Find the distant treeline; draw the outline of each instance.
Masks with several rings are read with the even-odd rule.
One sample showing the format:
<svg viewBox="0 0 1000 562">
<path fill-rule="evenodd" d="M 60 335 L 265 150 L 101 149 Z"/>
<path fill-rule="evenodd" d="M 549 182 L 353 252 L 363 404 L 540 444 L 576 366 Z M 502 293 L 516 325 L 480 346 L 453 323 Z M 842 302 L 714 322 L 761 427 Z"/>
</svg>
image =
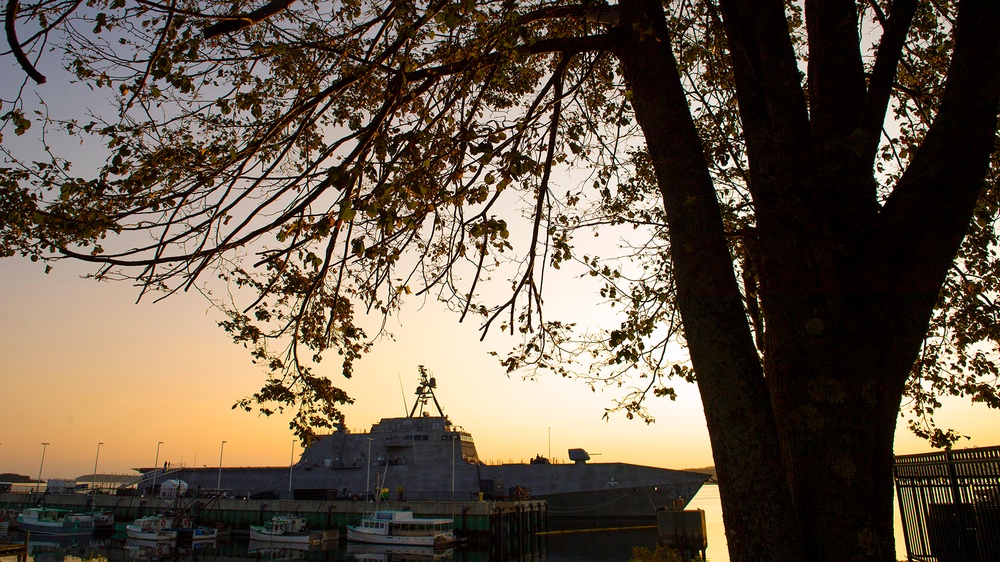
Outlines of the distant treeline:
<svg viewBox="0 0 1000 562">
<path fill-rule="evenodd" d="M 96 477 L 92 474 L 80 475 L 74 480 L 77 482 L 95 482 L 109 484 L 113 484 L 130 483 L 136 481 L 137 475 L 133 474 L 97 474 Z M 11 473 L 0 473 L 0 482 L 21 483 L 32 483 L 37 481 L 34 478 L 26 475 Z"/>
<path fill-rule="evenodd" d="M 683 469 L 688 471 L 706 474 L 711 474 L 711 481 L 717 482 L 717 477 L 716 470 L 714 466 L 710 466 L 708 467 Z"/>
<path fill-rule="evenodd" d="M 0 482 L 23 483 L 30 482 L 34 481 L 28 476 L 19 474 L 9 473 L 0 473 Z"/>
<path fill-rule="evenodd" d="M 82 475 L 75 478 L 75 482 L 80 483 L 88 482 L 89 483 L 95 482 L 99 483 L 112 484 L 130 483 L 135 481 L 137 478 L 137 474 L 101 474 L 89 474 Z"/>
</svg>

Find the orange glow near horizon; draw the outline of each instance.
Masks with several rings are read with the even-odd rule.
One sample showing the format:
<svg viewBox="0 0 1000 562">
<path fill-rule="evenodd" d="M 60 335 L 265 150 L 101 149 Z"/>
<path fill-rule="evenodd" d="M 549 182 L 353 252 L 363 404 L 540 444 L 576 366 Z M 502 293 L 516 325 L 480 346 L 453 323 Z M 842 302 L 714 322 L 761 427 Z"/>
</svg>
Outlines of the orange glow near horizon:
<svg viewBox="0 0 1000 562">
<path fill-rule="evenodd" d="M 0 425 L 0 471 L 37 477 L 41 462 L 42 442 L 48 442 L 41 478 L 73 478 L 91 474 L 98 459 L 98 473 L 131 474 L 133 468 L 163 464 L 217 467 L 222 440 L 226 441 L 223 466 L 286 466 L 301 453 L 282 415 L 265 418 L 230 408 L 236 400 L 259 389 L 265 375 L 242 348 L 232 344 L 216 323 L 218 314 L 197 294 L 180 294 L 159 303 L 133 303 L 137 292 L 132 286 L 80 280 L 81 269 L 60 263 L 49 276 L 42 273 L 40 265 L 14 259 L 0 260 L 0 287 L 7 296 L 0 310 L 0 366 L 5 424 Z M 597 462 L 623 462 L 673 468 L 697 468 L 714 464 L 697 389 L 678 382 L 679 400 L 651 399 L 650 408 L 658 421 L 650 426 L 614 413 L 607 422 L 601 418 L 616 393 L 592 392 L 584 383 L 551 375 L 535 380 L 507 377 L 488 350 L 506 351 L 504 337 L 491 335 L 481 343 L 475 323 L 459 324 L 456 317 L 429 303 L 420 310 L 408 308 L 393 328 L 397 341 L 382 341 L 358 365 L 353 379 L 340 378 L 334 355 L 324 363 L 335 383 L 357 400 L 345 408 L 348 429 L 361 433 L 381 418 L 405 415 L 412 403 L 421 363 L 438 379 L 437 397 L 451 421 L 473 434 L 481 460 L 524 462 L 537 454 L 565 460 L 567 448 L 584 447 Z M 958 447 L 1000 445 L 1000 412 L 950 399 L 941 416 L 943 426 L 955 428 L 976 438 Z M 901 427 L 897 433 L 896 453 L 924 452 L 931 448 Z"/>
</svg>

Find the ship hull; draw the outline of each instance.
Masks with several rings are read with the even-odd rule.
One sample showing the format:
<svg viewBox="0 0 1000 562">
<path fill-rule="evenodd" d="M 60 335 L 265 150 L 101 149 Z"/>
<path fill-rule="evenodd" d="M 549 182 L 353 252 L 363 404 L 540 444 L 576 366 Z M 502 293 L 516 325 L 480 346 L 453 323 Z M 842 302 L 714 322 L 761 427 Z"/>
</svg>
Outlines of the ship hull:
<svg viewBox="0 0 1000 562">
<path fill-rule="evenodd" d="M 538 499 L 547 501 L 546 511 L 550 530 L 647 525 L 655 524 L 657 508 L 686 506 L 710 476 L 705 474 L 622 463 L 473 465 L 456 463 L 454 495 L 450 467 L 372 466 L 370 474 L 374 480 L 376 473 L 384 484 L 386 499 L 408 501 L 470 501 L 480 499 Z M 294 476 L 293 497 L 300 500 L 362 499 L 367 470 L 363 468 L 333 470 L 316 468 Z M 223 468 L 223 478 L 235 495 L 251 497 L 260 492 L 285 489 L 281 497 L 287 497 L 288 469 Z M 184 471 L 183 479 L 196 483 L 192 489 L 214 487 L 219 469 L 189 469 Z"/>
<path fill-rule="evenodd" d="M 649 486 L 618 490 L 583 491 L 539 496 L 536 497 L 546 501 L 546 514 L 549 530 L 625 527 L 656 525 L 656 511 L 659 507 L 672 505 L 673 498 L 658 490 L 659 486 Z"/>
<path fill-rule="evenodd" d="M 490 467 L 495 482 L 502 481 L 509 491 L 520 492 L 533 499 L 541 499 L 547 502 L 546 512 L 552 528 L 583 528 L 655 524 L 657 509 L 664 507 L 682 507 L 687 505 L 710 476 L 705 474 L 620 463 L 579 463 L 575 464 L 513 464 Z"/>
</svg>

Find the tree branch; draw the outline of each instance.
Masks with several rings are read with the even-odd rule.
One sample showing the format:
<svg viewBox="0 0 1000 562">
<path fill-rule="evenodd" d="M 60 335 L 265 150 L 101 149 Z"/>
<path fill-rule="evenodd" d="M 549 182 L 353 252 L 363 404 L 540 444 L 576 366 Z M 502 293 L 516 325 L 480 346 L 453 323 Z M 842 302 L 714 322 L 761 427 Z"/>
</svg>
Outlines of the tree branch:
<svg viewBox="0 0 1000 562">
<path fill-rule="evenodd" d="M 866 88 L 860 46 L 856 2 L 852 0 L 807 0 L 805 4 L 806 20 L 809 42 L 808 75 L 809 103 L 811 127 L 817 152 L 829 153 L 840 164 L 843 142 L 857 127 L 863 110 Z"/>
<path fill-rule="evenodd" d="M 809 117 L 794 50 L 788 35 L 783 3 L 779 0 L 748 2 L 741 0 L 721 0 L 720 5 L 731 57 L 741 121 L 750 165 L 749 191 L 759 203 L 759 220 L 769 223 L 768 210 L 778 191 L 789 189 L 803 178 L 811 161 Z M 780 178 L 776 177 L 782 167 L 799 178 Z"/>
<path fill-rule="evenodd" d="M 504 309 L 509 308 L 513 317 L 517 298 L 523 289 L 527 288 L 529 292 L 528 301 L 529 308 L 536 291 L 534 279 L 544 204 L 548 196 L 548 185 L 560 123 L 563 92 L 563 74 L 572 58 L 571 56 L 564 56 L 553 71 L 549 81 L 536 98 L 535 104 L 541 103 L 542 98 L 549 89 L 553 89 L 553 106 L 543 174 L 538 188 L 533 215 L 531 240 L 528 247 L 529 255 L 524 274 L 513 289 L 511 298 L 497 309 L 481 328 L 481 339 L 485 338 L 490 327 Z M 530 327 L 531 313 L 526 316 Z M 509 326 L 513 332 L 514 326 L 513 320 Z M 527 114 L 534 113 L 534 105 Z"/>
<path fill-rule="evenodd" d="M 162 54 L 163 46 L 169 33 L 171 25 L 173 24 L 174 14 L 173 7 L 176 0 L 171 0 L 170 8 L 167 12 L 167 19 L 157 40 L 156 45 L 151 53 L 150 58 L 145 68 L 143 73 L 137 82 L 129 99 L 124 105 L 123 113 L 129 109 L 140 94 L 157 61 Z"/>
<path fill-rule="evenodd" d="M 879 275 L 875 282 L 885 294 L 897 294 L 908 306 L 899 306 L 897 310 L 911 310 L 925 319 L 929 316 L 966 230 L 980 192 L 997 135 L 997 108 L 1000 103 L 1000 25 L 1000 4 L 987 0 L 964 0 L 959 7 L 954 51 L 939 111 L 922 144 L 887 201 L 879 218 L 874 247 L 866 258 Z M 900 334 L 901 341 L 921 341 L 927 321 L 915 322 L 900 318 L 900 325 L 922 331 L 918 334 Z M 911 349 L 906 356 L 912 358 L 917 350 Z"/>
<path fill-rule="evenodd" d="M 883 23 L 884 29 L 870 78 L 860 126 L 867 139 L 862 161 L 872 166 L 878 148 L 879 140 L 898 67 L 906 37 L 918 4 L 917 0 L 895 0 L 891 5 L 889 17 Z M 879 21 L 885 19 L 884 14 Z M 871 2 L 876 7 L 877 3 Z"/>
<path fill-rule="evenodd" d="M 8 43 L 18 63 L 25 72 L 31 78 L 38 84 L 44 84 L 47 78 L 35 69 L 34 65 L 30 62 L 17 39 L 15 25 L 18 8 L 18 0 L 8 0 L 8 4 L 5 15 L 5 30 Z"/>
<path fill-rule="evenodd" d="M 249 13 L 235 16 L 229 16 L 225 19 L 204 29 L 203 34 L 206 39 L 210 39 L 225 34 L 233 33 L 253 25 L 273 16 L 289 7 L 296 0 L 273 0 L 260 8 Z"/>
<path fill-rule="evenodd" d="M 517 18 L 518 23 L 522 24 L 545 20 L 569 18 L 581 18 L 590 23 L 612 26 L 619 23 L 620 15 L 619 6 L 597 5 L 573 5 L 569 6 L 558 6 L 542 8 L 525 13 Z"/>
</svg>

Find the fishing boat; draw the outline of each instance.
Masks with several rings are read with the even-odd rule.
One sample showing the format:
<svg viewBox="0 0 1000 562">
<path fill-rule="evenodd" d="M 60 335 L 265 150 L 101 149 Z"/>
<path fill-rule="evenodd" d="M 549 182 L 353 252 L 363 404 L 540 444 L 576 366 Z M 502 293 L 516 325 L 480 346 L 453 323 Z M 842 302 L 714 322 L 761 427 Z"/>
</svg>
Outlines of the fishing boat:
<svg viewBox="0 0 1000 562">
<path fill-rule="evenodd" d="M 40 534 L 68 536 L 74 535 L 90 535 L 94 529 L 93 515 L 71 512 L 70 510 L 38 507 L 31 507 L 24 510 L 16 519 L 20 530 Z"/>
<path fill-rule="evenodd" d="M 306 529 L 306 521 L 304 517 L 298 517 L 291 515 L 277 515 L 263 525 L 250 525 L 250 537 L 252 541 L 304 544 L 317 544 L 330 540 L 338 539 L 338 531 L 313 531 Z"/>
<path fill-rule="evenodd" d="M 126 526 L 126 532 L 129 538 L 146 541 L 165 542 L 185 541 L 200 542 L 218 539 L 218 529 L 204 526 L 193 526 L 190 517 L 176 517 L 169 515 L 154 515 L 137 518 L 132 524 Z"/>
<path fill-rule="evenodd" d="M 178 532 L 178 539 L 182 541 L 189 540 L 194 543 L 201 543 L 209 541 L 215 541 L 218 537 L 218 529 L 216 528 L 201 526 L 179 529 Z"/>
<path fill-rule="evenodd" d="M 110 511 L 99 510 L 96 510 L 88 512 L 93 518 L 95 531 L 108 530 L 113 530 L 115 522 L 114 513 Z"/>
<path fill-rule="evenodd" d="M 178 532 L 174 524 L 174 517 L 165 515 L 153 515 L 138 518 L 133 523 L 126 526 L 126 532 L 129 538 L 142 541 L 169 542 L 177 540 Z"/>
<path fill-rule="evenodd" d="M 449 518 L 414 518 L 412 511 L 386 510 L 379 510 L 363 517 L 359 525 L 346 527 L 348 541 L 377 544 L 442 547 L 454 544 L 457 540 L 453 532 L 453 520 Z"/>
</svg>

